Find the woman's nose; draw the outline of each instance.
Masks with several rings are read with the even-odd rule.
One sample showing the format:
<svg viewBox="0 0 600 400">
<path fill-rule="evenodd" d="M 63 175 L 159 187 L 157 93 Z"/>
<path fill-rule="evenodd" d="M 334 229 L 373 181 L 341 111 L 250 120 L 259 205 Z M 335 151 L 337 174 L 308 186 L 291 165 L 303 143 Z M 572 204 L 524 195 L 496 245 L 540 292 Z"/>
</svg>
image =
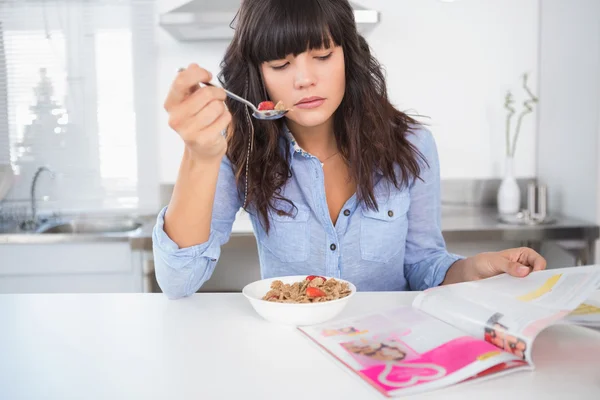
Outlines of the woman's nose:
<svg viewBox="0 0 600 400">
<path fill-rule="evenodd" d="M 316 82 L 316 77 L 310 66 L 306 61 L 297 62 L 297 66 L 295 80 L 295 89 L 303 89 L 307 87 L 313 86 Z"/>
</svg>

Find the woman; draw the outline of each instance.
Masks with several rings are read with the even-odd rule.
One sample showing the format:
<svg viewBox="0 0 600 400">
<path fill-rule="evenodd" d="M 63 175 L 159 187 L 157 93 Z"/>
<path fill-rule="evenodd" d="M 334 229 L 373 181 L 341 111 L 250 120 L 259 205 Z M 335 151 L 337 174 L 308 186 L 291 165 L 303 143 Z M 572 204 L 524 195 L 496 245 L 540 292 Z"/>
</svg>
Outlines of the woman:
<svg viewBox="0 0 600 400">
<path fill-rule="evenodd" d="M 447 253 L 440 229 L 440 183 L 436 148 L 431 132 L 390 104 L 381 67 L 371 55 L 367 42 L 357 32 L 352 10 L 347 0 L 244 0 L 238 15 L 235 35 L 225 54 L 219 78 L 223 86 L 257 104 L 267 99 L 293 109 L 279 121 L 259 121 L 251 117 L 245 105 L 227 99 L 222 89 L 198 85 L 212 80 L 212 75 L 194 63 L 177 75 L 165 103 L 171 126 L 186 144 L 171 203 L 159 214 L 153 237 L 158 284 L 170 299 L 193 294 L 210 278 L 219 258 L 221 245 L 228 241 L 237 210 L 244 208 L 250 215 L 256 236 L 263 277 L 312 274 L 337 277 L 351 281 L 361 290 L 421 290 L 443 284 L 486 278 L 504 272 L 520 277 L 545 268 L 545 260 L 531 249 L 514 249 L 467 258 Z"/>
</svg>

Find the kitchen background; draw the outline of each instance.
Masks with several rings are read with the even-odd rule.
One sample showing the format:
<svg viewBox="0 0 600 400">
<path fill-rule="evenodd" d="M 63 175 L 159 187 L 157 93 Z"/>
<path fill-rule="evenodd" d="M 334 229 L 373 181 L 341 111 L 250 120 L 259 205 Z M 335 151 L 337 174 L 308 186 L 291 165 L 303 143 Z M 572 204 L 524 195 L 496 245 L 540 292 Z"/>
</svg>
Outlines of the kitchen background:
<svg viewBox="0 0 600 400">
<path fill-rule="evenodd" d="M 169 199 L 182 154 L 182 142 L 168 126 L 162 103 L 177 69 L 194 61 L 215 73 L 233 32 L 229 25 L 241 0 L 0 0 L 0 293 L 31 292 L 134 292 L 158 290 L 154 279 L 150 234 L 156 213 Z M 600 2 L 596 0 L 358 0 L 353 2 L 360 28 L 387 72 L 390 99 L 401 109 L 424 115 L 436 139 L 441 163 L 443 213 L 442 225 L 449 249 L 465 255 L 523 245 L 539 249 L 553 267 L 596 263 L 600 210 Z M 213 277 L 202 290 L 236 290 L 260 276 L 256 246 L 247 218 L 241 212 Z M 547 187 L 547 216 L 532 219 L 527 212 L 510 220 L 498 221 L 497 197 L 500 187 L 510 188 L 506 165 L 512 166 L 520 188 L 520 209 L 527 209 L 529 182 Z M 532 111 L 524 114 L 512 164 L 506 157 L 507 92 L 512 92 L 512 136 L 527 99 Z"/>
</svg>

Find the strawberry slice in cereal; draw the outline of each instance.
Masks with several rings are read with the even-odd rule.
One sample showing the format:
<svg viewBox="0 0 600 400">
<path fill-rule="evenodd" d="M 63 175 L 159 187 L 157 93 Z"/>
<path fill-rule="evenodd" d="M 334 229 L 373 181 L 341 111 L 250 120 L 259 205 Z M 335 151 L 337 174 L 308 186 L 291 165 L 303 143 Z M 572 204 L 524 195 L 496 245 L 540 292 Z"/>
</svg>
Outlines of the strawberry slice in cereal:
<svg viewBox="0 0 600 400">
<path fill-rule="evenodd" d="M 258 106 L 258 110 L 261 111 L 268 111 L 275 110 L 275 104 L 271 101 L 263 101 L 265 102 L 261 102 Z"/>
<path fill-rule="evenodd" d="M 320 289 L 316 287 L 308 287 L 306 290 L 306 294 L 307 296 L 312 298 L 317 297 L 321 297 L 326 296 L 326 293 L 324 292 Z"/>
</svg>

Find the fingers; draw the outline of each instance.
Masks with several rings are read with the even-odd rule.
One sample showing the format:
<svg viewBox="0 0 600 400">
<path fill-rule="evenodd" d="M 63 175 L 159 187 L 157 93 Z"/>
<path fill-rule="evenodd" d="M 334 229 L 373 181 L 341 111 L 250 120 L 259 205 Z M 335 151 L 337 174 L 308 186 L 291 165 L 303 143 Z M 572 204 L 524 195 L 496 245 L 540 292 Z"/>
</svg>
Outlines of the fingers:
<svg viewBox="0 0 600 400">
<path fill-rule="evenodd" d="M 221 132 L 227 129 L 229 126 L 232 120 L 232 116 L 230 112 L 226 110 L 212 125 L 209 129 L 213 129 L 218 132 L 219 132 L 219 136 L 221 136 Z"/>
<path fill-rule="evenodd" d="M 173 82 L 168 95 L 164 103 L 165 110 L 170 111 L 175 106 L 183 102 L 189 95 L 197 90 L 200 82 L 209 82 L 212 78 L 212 74 L 208 71 L 195 64 L 191 64 L 188 68 L 178 73 L 178 74 Z"/>
<path fill-rule="evenodd" d="M 520 247 L 522 248 L 509 249 L 501 252 L 502 255 L 508 259 L 529 267 L 532 267 L 533 271 L 538 271 L 546 269 L 547 263 L 545 259 L 538 253 L 532 249 L 525 247 Z"/>
<path fill-rule="evenodd" d="M 504 271 L 505 272 L 512 276 L 519 277 L 525 277 L 525 276 L 529 275 L 532 270 L 527 266 L 525 266 L 517 262 L 516 262 L 505 260 Z"/>
<path fill-rule="evenodd" d="M 197 116 L 189 120 L 186 126 L 179 131 L 180 135 L 185 142 L 203 145 L 209 145 L 213 142 L 222 138 L 221 132 L 227 128 L 231 121 L 232 117 L 228 110 L 224 109 L 220 114 L 214 113 L 214 117 L 206 118 L 200 115 Z M 202 125 L 202 129 L 198 127 Z"/>
<path fill-rule="evenodd" d="M 512 259 L 506 254 L 500 252 L 498 253 L 488 253 L 486 256 L 486 262 L 488 266 L 487 270 L 490 271 L 486 276 L 492 276 L 503 273 L 518 277 L 522 277 L 526 276 L 531 272 L 530 268 Z"/>
<path fill-rule="evenodd" d="M 547 264 L 545 259 L 539 254 L 532 249 L 528 248 L 516 248 L 492 253 L 482 253 L 472 258 L 475 262 L 477 274 L 477 279 L 492 277 L 499 274 L 506 273 L 512 276 L 519 277 L 527 277 L 531 272 L 544 270 Z"/>
<path fill-rule="evenodd" d="M 215 121 L 226 111 L 226 107 L 223 101 L 225 97 L 225 93 L 223 89 L 210 87 L 206 87 L 199 90 L 178 106 L 173 108 L 169 115 L 169 126 L 176 131 L 185 130 L 189 124 L 193 124 L 197 130 L 203 129 L 210 125 Z"/>
<path fill-rule="evenodd" d="M 519 262 L 525 265 L 533 267 L 533 271 L 540 271 L 546 269 L 547 263 L 545 259 L 538 253 L 532 249 L 528 248 L 521 248 L 521 254 L 519 258 Z"/>
</svg>

